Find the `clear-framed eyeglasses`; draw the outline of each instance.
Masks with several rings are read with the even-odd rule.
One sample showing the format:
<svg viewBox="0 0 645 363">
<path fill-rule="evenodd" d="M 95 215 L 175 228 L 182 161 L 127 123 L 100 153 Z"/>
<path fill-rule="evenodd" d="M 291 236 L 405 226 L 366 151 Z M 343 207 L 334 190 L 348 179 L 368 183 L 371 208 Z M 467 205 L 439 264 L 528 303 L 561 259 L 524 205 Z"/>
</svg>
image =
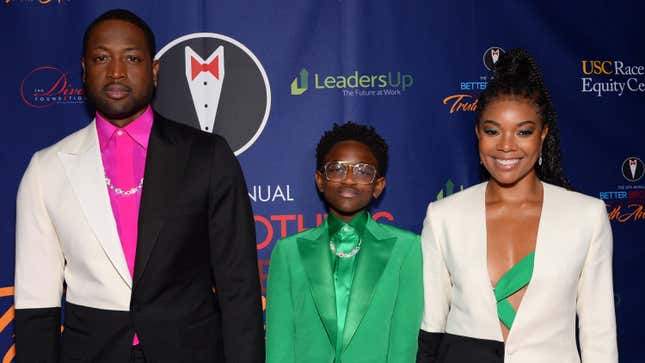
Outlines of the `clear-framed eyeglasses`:
<svg viewBox="0 0 645 363">
<path fill-rule="evenodd" d="M 334 161 L 330 161 L 325 164 L 322 169 L 323 174 L 328 182 L 341 182 L 347 178 L 349 170 L 351 166 L 352 179 L 358 184 L 368 185 L 373 183 L 376 177 L 377 173 L 376 167 L 368 163 L 358 162 Z"/>
</svg>

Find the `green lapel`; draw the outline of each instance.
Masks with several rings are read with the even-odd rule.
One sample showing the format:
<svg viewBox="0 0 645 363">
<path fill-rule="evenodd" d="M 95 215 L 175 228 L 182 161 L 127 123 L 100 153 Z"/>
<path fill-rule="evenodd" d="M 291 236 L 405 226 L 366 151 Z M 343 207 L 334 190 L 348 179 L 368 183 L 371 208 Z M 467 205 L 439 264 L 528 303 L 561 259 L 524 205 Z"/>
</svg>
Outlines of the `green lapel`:
<svg viewBox="0 0 645 363">
<path fill-rule="evenodd" d="M 383 229 L 370 217 L 366 225 L 361 249 L 357 257 L 357 263 L 350 294 L 349 303 L 343 338 L 343 350 L 347 349 L 348 345 L 355 333 L 370 305 L 375 291 L 375 288 L 387 264 L 397 238 Z"/>
<path fill-rule="evenodd" d="M 327 220 L 318 227 L 316 233 L 312 233 L 311 237 L 302 237 L 297 239 L 298 248 L 303 267 L 306 273 L 311 289 L 312 295 L 320 317 L 327 331 L 328 337 L 332 346 L 336 346 L 336 318 L 335 291 L 333 281 L 333 274 L 329 249 L 329 242 Z"/>
</svg>

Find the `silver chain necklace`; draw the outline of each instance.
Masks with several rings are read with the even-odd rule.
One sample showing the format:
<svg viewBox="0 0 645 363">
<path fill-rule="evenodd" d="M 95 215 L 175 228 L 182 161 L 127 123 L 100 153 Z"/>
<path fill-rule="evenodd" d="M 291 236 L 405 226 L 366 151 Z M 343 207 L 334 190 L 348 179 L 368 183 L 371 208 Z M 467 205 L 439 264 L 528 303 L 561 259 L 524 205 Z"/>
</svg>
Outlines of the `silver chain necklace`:
<svg viewBox="0 0 645 363">
<path fill-rule="evenodd" d="M 354 256 L 360 251 L 362 242 L 362 239 L 359 239 L 357 246 L 347 253 L 341 252 L 337 252 L 336 248 L 331 240 L 329 241 L 329 245 L 330 249 L 337 257 L 342 258 L 350 258 Z"/>
<path fill-rule="evenodd" d="M 106 176 L 105 177 L 105 182 L 109 189 L 113 191 L 115 194 L 125 196 L 129 196 L 135 194 L 140 191 L 142 190 L 143 183 L 144 179 L 142 178 L 137 186 L 133 187 L 128 190 L 124 190 L 120 188 L 116 187 L 112 184 L 110 179 Z"/>
</svg>

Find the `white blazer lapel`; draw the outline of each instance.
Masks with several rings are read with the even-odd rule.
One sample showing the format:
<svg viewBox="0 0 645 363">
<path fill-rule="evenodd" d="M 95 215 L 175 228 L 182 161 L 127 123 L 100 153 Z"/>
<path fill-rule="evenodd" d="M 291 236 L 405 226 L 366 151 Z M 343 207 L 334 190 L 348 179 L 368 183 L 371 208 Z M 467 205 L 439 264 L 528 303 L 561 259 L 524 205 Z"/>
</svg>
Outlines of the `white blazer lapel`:
<svg viewBox="0 0 645 363">
<path fill-rule="evenodd" d="M 85 139 L 78 150 L 68 152 L 62 151 L 58 153 L 63 165 L 70 183 L 79 200 L 84 213 L 100 244 L 114 267 L 128 286 L 132 287 L 132 279 L 124 255 L 113 214 L 105 182 L 104 172 L 96 128 L 94 121 L 83 130 Z"/>
<path fill-rule="evenodd" d="M 497 313 L 497 304 L 488 268 L 488 248 L 486 214 L 486 191 L 488 182 L 484 182 L 479 185 L 479 190 L 475 195 L 477 199 L 472 202 L 477 207 L 472 209 L 476 216 L 476 220 L 472 222 L 476 233 L 472 236 L 472 240 L 478 242 L 473 247 L 473 252 L 476 257 L 475 262 L 478 267 L 476 271 L 477 275 L 472 278 L 479 280 L 481 289 L 478 293 L 485 298 L 485 303 L 480 307 L 484 310 L 481 315 L 482 322 L 481 326 L 483 331 L 477 333 L 492 340 L 503 341 L 502 333 Z"/>
</svg>

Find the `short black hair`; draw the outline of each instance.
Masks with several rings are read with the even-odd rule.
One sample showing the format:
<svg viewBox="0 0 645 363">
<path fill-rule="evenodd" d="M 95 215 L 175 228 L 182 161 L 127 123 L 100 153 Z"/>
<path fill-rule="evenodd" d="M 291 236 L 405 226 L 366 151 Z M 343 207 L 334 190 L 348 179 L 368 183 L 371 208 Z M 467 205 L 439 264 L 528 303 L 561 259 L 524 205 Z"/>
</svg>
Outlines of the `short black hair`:
<svg viewBox="0 0 645 363">
<path fill-rule="evenodd" d="M 534 167 L 540 180 L 572 190 L 571 182 L 564 176 L 561 157 L 559 132 L 556 122 L 557 117 L 551 97 L 545 84 L 539 67 L 535 59 L 524 49 L 517 48 L 501 55 L 492 72 L 491 79 L 486 88 L 479 96 L 475 122 L 480 123 L 484 110 L 494 101 L 504 97 L 518 97 L 528 100 L 538 107 L 540 116 L 544 125 L 548 126 L 548 133 L 544 141 L 542 148 L 543 164 L 536 163 Z M 490 176 L 484 168 L 481 175 L 487 180 Z"/>
<path fill-rule="evenodd" d="M 156 52 L 155 38 L 151 28 L 149 26 L 144 20 L 129 10 L 121 9 L 112 9 L 102 14 L 93 21 L 86 29 L 83 38 L 83 45 L 82 54 L 86 55 L 87 48 L 89 37 L 93 29 L 99 24 L 104 21 L 111 20 L 120 20 L 125 21 L 134 25 L 143 31 L 146 40 L 147 46 L 151 56 L 151 60 L 155 56 Z"/>
<path fill-rule="evenodd" d="M 317 170 L 321 170 L 325 162 L 325 158 L 335 144 L 344 141 L 356 141 L 365 144 L 370 150 L 377 161 L 377 171 L 379 176 L 384 176 L 387 170 L 388 164 L 388 146 L 384 139 L 375 131 L 374 127 L 358 124 L 350 121 L 340 125 L 334 123 L 333 128 L 323 134 L 316 148 Z"/>
</svg>

